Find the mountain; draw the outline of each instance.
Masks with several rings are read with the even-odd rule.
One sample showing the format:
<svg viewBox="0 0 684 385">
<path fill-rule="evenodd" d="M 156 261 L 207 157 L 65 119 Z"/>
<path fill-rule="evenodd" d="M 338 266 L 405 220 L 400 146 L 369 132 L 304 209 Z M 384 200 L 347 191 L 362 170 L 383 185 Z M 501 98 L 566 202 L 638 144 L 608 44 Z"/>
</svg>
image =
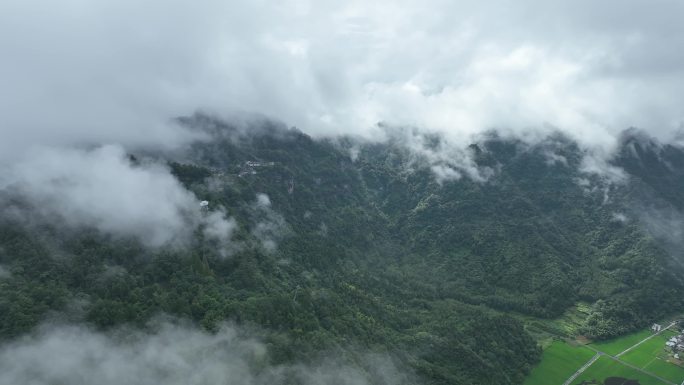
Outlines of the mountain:
<svg viewBox="0 0 684 385">
<path fill-rule="evenodd" d="M 0 282 L 0 338 L 14 340 L 50 317 L 93 325 L 105 331 L 123 324 L 146 328 L 150 319 L 161 313 L 192 320 L 208 331 L 216 331 L 224 320 L 257 328 L 268 345 L 270 364 L 314 360 L 321 352 L 340 351 L 360 366 L 356 348 L 390 354 L 416 376 L 414 380 L 432 384 L 519 384 L 541 355 L 535 339 L 543 331 L 538 320 L 558 318 L 579 302 L 592 305 L 576 332 L 597 339 L 623 334 L 684 308 L 681 241 L 684 198 L 684 150 L 660 144 L 637 130 L 625 131 L 615 157 L 606 166 L 613 177 L 585 171 L 588 154 L 571 140 L 557 133 L 535 144 L 489 134 L 452 159 L 442 156 L 437 161 L 455 164 L 462 155 L 485 177 L 473 179 L 455 165 L 449 178 L 436 178 L 434 153 L 444 148 L 441 137 L 422 137 L 428 152 L 411 151 L 399 134 L 380 144 L 348 138 L 315 140 L 297 130 L 270 121 L 233 125 L 201 114 L 178 120 L 211 136 L 211 140 L 197 142 L 185 152 L 164 158 L 174 176 L 213 210 L 220 207 L 238 223 L 230 251 L 219 250 L 198 230 L 187 247 L 148 248 L 132 238 L 111 237 L 92 228 L 67 229 L 56 223 L 30 223 L 3 216 L 0 225 L 0 265 L 12 274 Z M 6 207 L 25 205 L 21 197 L 8 195 L 1 200 Z M 148 154 L 135 154 L 130 159 L 132 166 Z"/>
</svg>

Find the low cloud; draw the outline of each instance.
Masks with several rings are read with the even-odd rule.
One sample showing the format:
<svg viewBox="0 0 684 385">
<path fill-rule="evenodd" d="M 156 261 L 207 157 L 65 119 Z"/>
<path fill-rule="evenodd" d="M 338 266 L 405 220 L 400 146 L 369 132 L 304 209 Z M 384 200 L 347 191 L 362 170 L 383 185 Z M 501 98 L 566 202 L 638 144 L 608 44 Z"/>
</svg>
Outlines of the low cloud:
<svg viewBox="0 0 684 385">
<path fill-rule="evenodd" d="M 221 210 L 210 213 L 202 220 L 205 225 L 204 232 L 207 237 L 217 240 L 222 243 L 226 243 L 230 241 L 231 236 L 237 225 L 236 221 L 232 218 L 226 218 L 226 214 Z"/>
<path fill-rule="evenodd" d="M 673 207 L 657 207 L 641 205 L 634 208 L 640 222 L 653 237 L 662 242 L 661 244 L 667 248 L 673 255 L 684 256 L 682 252 L 684 249 L 684 216 L 680 211 Z"/>
<path fill-rule="evenodd" d="M 597 175 L 603 183 L 610 184 L 622 184 L 627 182 L 627 175 L 624 170 L 619 167 L 613 165 L 609 162 L 612 156 L 612 153 L 600 152 L 589 152 L 584 154 L 584 156 L 580 165 L 580 171 L 586 174 Z"/>
<path fill-rule="evenodd" d="M 620 212 L 614 212 L 612 215 L 612 221 L 622 223 L 627 223 L 629 220 L 629 218 L 624 214 Z"/>
<path fill-rule="evenodd" d="M 412 156 L 409 166 L 426 164 L 434 174 L 438 183 L 453 180 L 459 180 L 465 176 L 475 181 L 482 182 L 486 181 L 494 174 L 495 170 L 489 167 L 478 166 L 473 158 L 472 150 L 468 146 L 473 142 L 453 142 L 449 137 L 437 132 L 433 133 L 426 133 L 423 129 L 390 127 L 382 125 L 385 136 L 394 143 L 409 150 Z M 473 136 L 472 141 L 477 140 Z"/>
<path fill-rule="evenodd" d="M 6 268 L 1 265 L 0 266 L 0 279 L 5 279 L 10 277 L 11 275 L 11 274 Z"/>
<path fill-rule="evenodd" d="M 162 322 L 153 333 L 121 329 L 105 334 L 83 327 L 72 326 L 44 327 L 34 334 L 0 346 L 0 383 L 7 384 L 129 384 L 143 385 L 162 384 L 177 385 L 208 384 L 245 385 L 274 385 L 295 383 L 305 385 L 323 384 L 352 385 L 378 384 L 395 385 L 411 383 L 407 374 L 399 370 L 387 356 L 367 354 L 364 358 L 366 368 L 362 369 L 334 359 L 323 359 L 317 364 L 269 365 L 267 348 L 264 344 L 232 327 L 224 326 L 214 335 L 187 327 Z"/>
<path fill-rule="evenodd" d="M 266 194 L 260 193 L 256 195 L 256 200 L 252 207 L 252 219 L 255 223 L 251 231 L 252 235 L 260 242 L 262 248 L 269 252 L 274 252 L 277 248 L 278 242 L 291 231 L 283 216 L 273 210 L 272 211 L 270 198 Z"/>
<path fill-rule="evenodd" d="M 265 209 L 270 208 L 271 204 L 270 197 L 269 199 L 268 195 L 262 193 L 258 193 L 256 196 L 256 205 L 258 208 Z"/>
<path fill-rule="evenodd" d="M 94 227 L 104 233 L 117 236 L 136 237 L 145 245 L 154 247 L 187 241 L 197 225 L 203 224 L 206 235 L 223 242 L 228 242 L 236 224 L 219 210 L 202 216 L 198 199 L 175 179 L 166 167 L 155 162 L 143 160 L 138 164 L 134 164 L 120 145 L 108 145 L 87 150 L 79 149 L 35 148 L 12 166 L 0 184 L 0 190 L 29 204 L 30 210 L 43 218 L 75 228 L 82 226 Z"/>
<path fill-rule="evenodd" d="M 287 0 L 275 3 L 207 0 L 198 5 L 180 1 L 104 0 L 95 3 L 7 0 L 0 3 L 0 83 L 6 91 L 0 94 L 0 158 L 13 158 L 35 144 L 68 146 L 74 143 L 121 143 L 126 146 L 175 146 L 187 142 L 193 134 L 169 123 L 171 118 L 201 109 L 223 114 L 252 112 L 274 117 L 314 135 L 351 134 L 373 139 L 384 138 L 379 121 L 389 126 L 409 126 L 444 135 L 452 147 L 463 149 L 478 135 L 492 128 L 530 141 L 557 129 L 603 158 L 615 148 L 620 131 L 632 126 L 644 129 L 665 142 L 671 142 L 684 121 L 679 100 L 684 87 L 683 25 L 678 15 L 684 14 L 682 1 L 662 0 L 654 4 L 637 0 L 597 2 L 586 0 L 565 3 L 531 0 L 513 2 L 502 0 L 453 2 L 442 0 L 317 1 Z M 467 160 L 449 165 L 442 161 L 434 170 L 447 179 L 465 175 L 478 177 Z"/>
</svg>

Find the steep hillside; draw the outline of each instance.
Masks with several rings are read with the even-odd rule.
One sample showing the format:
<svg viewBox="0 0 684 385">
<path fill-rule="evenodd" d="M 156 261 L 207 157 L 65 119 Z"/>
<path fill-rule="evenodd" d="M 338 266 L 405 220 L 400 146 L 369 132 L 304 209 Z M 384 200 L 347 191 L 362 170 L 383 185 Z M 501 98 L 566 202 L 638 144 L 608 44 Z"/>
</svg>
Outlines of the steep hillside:
<svg viewBox="0 0 684 385">
<path fill-rule="evenodd" d="M 661 146 L 634 132 L 627 132 L 614 165 L 625 170 L 624 180 L 611 182 L 601 176 L 582 172 L 583 152 L 568 139 L 557 135 L 533 146 L 491 135 L 470 147 L 475 164 L 495 171 L 486 181 L 436 179 L 427 161 L 393 140 L 375 145 L 350 139 L 314 140 L 299 131 L 268 122 L 238 128 L 199 114 L 181 122 L 210 133 L 213 138 L 167 160 L 172 173 L 200 199 L 210 201 L 210 211 L 222 206 L 238 225 L 230 250 L 219 250 L 198 231 L 188 247 L 145 248 L 135 240 L 110 237 L 88 228 L 75 229 L 3 215 L 0 225 L 0 264 L 12 274 L 0 282 L 0 337 L 13 339 L 49 317 L 93 324 L 104 330 L 123 323 L 144 327 L 149 319 L 160 312 L 191 319 L 212 331 L 224 320 L 257 327 L 270 346 L 269 361 L 275 363 L 312 359 L 322 352 L 341 351 L 354 363 L 356 348 L 391 354 L 430 384 L 487 384 L 520 383 L 539 356 L 539 349 L 517 316 L 554 318 L 580 300 L 594 304 L 582 332 L 599 339 L 629 331 L 683 307 L 681 270 L 676 236 L 661 230 L 677 222 L 684 202 L 684 153 L 677 148 Z M 21 197 L 6 194 L 3 212 L 25 205 Z M 132 164 L 146 154 L 134 154 Z"/>
</svg>

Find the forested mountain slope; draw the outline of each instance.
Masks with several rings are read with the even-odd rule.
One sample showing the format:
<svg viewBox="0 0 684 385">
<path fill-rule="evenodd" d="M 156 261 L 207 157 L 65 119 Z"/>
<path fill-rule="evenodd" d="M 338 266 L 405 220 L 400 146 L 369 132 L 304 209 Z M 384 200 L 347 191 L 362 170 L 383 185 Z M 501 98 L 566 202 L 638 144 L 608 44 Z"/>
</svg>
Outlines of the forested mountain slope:
<svg viewBox="0 0 684 385">
<path fill-rule="evenodd" d="M 679 212 L 684 204 L 684 153 L 678 148 L 660 145 L 635 131 L 627 131 L 612 166 L 625 171 L 622 180 L 607 180 L 604 176 L 581 171 L 585 154 L 572 141 L 559 135 L 533 145 L 489 135 L 468 149 L 476 165 L 493 171 L 486 180 L 438 180 L 426 161 L 396 141 L 368 143 L 351 139 L 315 140 L 298 131 L 270 122 L 239 128 L 199 114 L 180 121 L 209 133 L 213 140 L 195 143 L 190 150 L 166 159 L 174 175 L 212 209 L 223 207 L 238 225 L 230 250 L 219 250 L 198 231 L 189 246 L 148 249 L 133 239 L 110 237 L 88 228 L 68 229 L 60 225 L 2 215 L 0 226 L 0 265 L 12 274 L 0 281 L 0 338 L 13 339 L 51 317 L 92 324 L 104 329 L 125 323 L 143 327 L 152 316 L 162 313 L 194 320 L 207 330 L 215 330 L 224 320 L 259 327 L 270 347 L 269 360 L 274 363 L 313 359 L 322 351 L 344 350 L 354 362 L 352 346 L 392 354 L 424 382 L 435 384 L 487 384 L 520 383 L 541 352 L 517 315 L 552 319 L 580 300 L 595 304 L 582 330 L 592 338 L 603 338 L 626 332 L 683 307 L 679 233 L 670 233 L 667 228 L 681 226 Z M 21 196 L 4 193 L 4 212 L 26 205 Z M 133 165 L 146 154 L 132 154 Z"/>
</svg>

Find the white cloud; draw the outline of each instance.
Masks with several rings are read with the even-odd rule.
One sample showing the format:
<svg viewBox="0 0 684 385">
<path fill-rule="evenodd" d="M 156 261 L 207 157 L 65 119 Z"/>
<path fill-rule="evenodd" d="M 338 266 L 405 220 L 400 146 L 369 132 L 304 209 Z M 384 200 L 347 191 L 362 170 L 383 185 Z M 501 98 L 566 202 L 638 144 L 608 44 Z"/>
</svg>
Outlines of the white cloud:
<svg viewBox="0 0 684 385">
<path fill-rule="evenodd" d="M 268 195 L 262 193 L 258 193 L 256 196 L 257 200 L 256 201 L 256 205 L 259 207 L 266 208 L 271 206 L 271 202 L 269 197 L 268 196 Z"/>
<path fill-rule="evenodd" d="M 111 0 L 92 1 L 5 0 L 0 5 L 0 138 L 0 162 L 13 159 L 34 145 L 68 146 L 77 143 L 120 143 L 125 146 L 173 147 L 186 142 L 195 136 L 169 123 L 171 117 L 188 114 L 198 109 L 234 117 L 242 112 L 259 113 L 274 117 L 314 135 L 352 134 L 374 139 L 386 138 L 383 126 L 415 127 L 423 132 L 444 134 L 449 151 L 426 155 L 439 158 L 430 164 L 441 181 L 466 176 L 479 180 L 487 179 L 463 153 L 466 145 L 485 130 L 494 129 L 533 143 L 555 129 L 575 138 L 591 157 L 607 160 L 615 149 L 619 132 L 631 126 L 642 128 L 665 143 L 672 140 L 684 121 L 678 99 L 684 90 L 684 26 L 678 15 L 684 14 L 684 3 L 676 0 L 595 2 L 582 0 L 566 3 L 537 0 L 510 1 L 382 0 L 372 2 L 353 0 L 344 2 L 295 0 L 277 2 L 204 0 L 199 2 Z M 609 169 L 587 165 L 586 170 L 617 175 Z"/>
<path fill-rule="evenodd" d="M 101 141 L 143 145 L 172 145 L 186 139 L 180 131 L 166 127 L 169 118 L 201 108 L 222 112 L 242 110 L 268 114 L 316 134 L 354 133 L 372 137 L 380 136 L 376 122 L 418 126 L 447 133 L 455 143 L 492 126 L 519 133 L 557 127 L 586 145 L 612 146 L 617 131 L 636 125 L 664 138 L 683 123 L 678 97 L 684 89 L 682 41 L 684 26 L 676 15 L 684 14 L 684 5 L 676 0 L 594 2 L 582 0 L 568 4 L 538 0 L 474 2 L 420 1 L 350 1 L 346 2 L 290 0 L 274 3 L 259 1 L 155 1 L 142 3 L 130 0 L 86 2 L 71 0 L 64 2 L 7 0 L 0 5 L 0 46 L 4 59 L 0 64 L 0 129 L 3 135 L 2 154 L 7 154 L 34 143 Z"/>
<path fill-rule="evenodd" d="M 109 234 L 138 237 L 145 245 L 156 246 L 172 243 L 181 243 L 188 239 L 194 228 L 203 222 L 206 234 L 223 242 L 228 242 L 235 224 L 218 211 L 202 216 L 197 198 L 181 186 L 165 167 L 156 163 L 143 161 L 140 165 L 132 165 L 122 147 L 114 145 L 108 145 L 89 150 L 73 149 L 35 148 L 13 166 L 0 182 L 0 187 L 20 196 L 42 215 L 69 226 L 91 226 Z"/>
<path fill-rule="evenodd" d="M 616 212 L 612 214 L 612 220 L 615 222 L 624 223 L 628 222 L 629 219 L 628 218 L 625 214 L 617 212 Z"/>
<path fill-rule="evenodd" d="M 256 200 L 252 206 L 252 220 L 254 224 L 251 230 L 251 234 L 260 242 L 262 248 L 269 252 L 274 252 L 277 248 L 278 242 L 290 233 L 290 228 L 282 215 L 272 210 L 270 198 L 265 194 L 259 192 L 256 196 Z"/>
<path fill-rule="evenodd" d="M 163 323 L 157 332 L 146 334 L 139 331 L 126 330 L 122 333 L 103 334 L 81 327 L 45 327 L 35 335 L 25 337 L 0 347 L 0 384 L 32 384 L 36 385 L 61 383 L 70 384 L 152 384 L 189 385 L 193 384 L 274 385 L 290 383 L 315 384 L 363 385 L 373 383 L 381 383 L 391 385 L 409 383 L 406 374 L 399 371 L 388 357 L 367 354 L 365 360 L 371 364 L 368 372 L 334 360 L 323 360 L 320 364 L 268 366 L 266 346 L 256 340 L 245 336 L 236 329 L 225 326 L 214 336 L 194 329 Z"/>
<path fill-rule="evenodd" d="M 608 153 L 601 151 L 586 153 L 580 165 L 580 171 L 590 174 L 600 175 L 604 182 L 611 184 L 616 183 L 625 183 L 627 179 L 626 173 L 620 168 L 609 164 L 607 160 L 609 155 Z"/>
<path fill-rule="evenodd" d="M 204 217 L 205 228 L 204 229 L 205 234 L 210 238 L 215 239 L 222 243 L 226 243 L 229 242 L 233 232 L 237 226 L 236 221 L 232 218 L 226 218 L 226 214 L 221 210 L 210 213 Z"/>
</svg>

